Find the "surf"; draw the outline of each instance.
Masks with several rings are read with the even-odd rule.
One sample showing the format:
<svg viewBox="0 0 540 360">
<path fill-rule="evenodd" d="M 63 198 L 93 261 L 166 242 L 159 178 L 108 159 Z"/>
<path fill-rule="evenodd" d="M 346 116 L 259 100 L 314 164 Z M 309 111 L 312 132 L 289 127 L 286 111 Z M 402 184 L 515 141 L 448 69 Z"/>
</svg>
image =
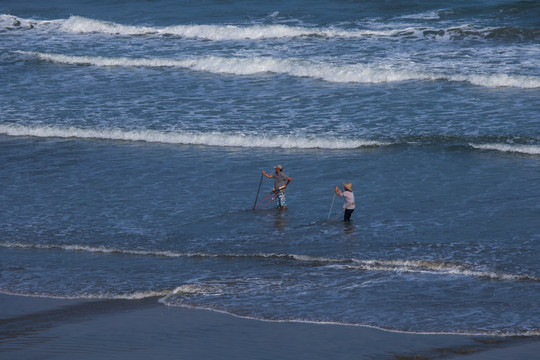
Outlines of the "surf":
<svg viewBox="0 0 540 360">
<path fill-rule="evenodd" d="M 228 74 L 244 76 L 249 76 L 268 73 L 275 74 L 281 74 L 303 78 L 312 78 L 334 83 L 360 83 L 377 84 L 410 81 L 434 81 L 467 82 L 473 85 L 488 87 L 511 87 L 527 89 L 540 88 L 540 76 L 535 76 L 500 74 L 449 74 L 437 73 L 426 70 L 415 70 L 370 64 L 340 64 L 289 58 L 261 57 L 229 57 L 215 56 L 195 57 L 182 59 L 160 58 L 140 58 L 118 57 L 88 56 L 79 56 L 37 52 L 15 51 L 20 55 L 32 57 L 44 61 L 59 64 L 95 66 L 100 67 L 137 67 L 160 68 L 179 68 L 218 74 Z"/>
<path fill-rule="evenodd" d="M 37 126 L 9 125 L 0 124 L 0 134 L 11 136 L 28 136 L 44 138 L 54 138 L 93 139 L 127 141 L 187 145 L 197 145 L 221 147 L 262 148 L 307 149 L 356 149 L 364 147 L 375 147 L 388 145 L 387 143 L 373 140 L 354 139 L 335 137 L 312 137 L 296 135 L 265 135 L 237 133 L 212 132 L 174 131 L 144 130 L 100 129 L 88 129 L 73 127 Z"/>
<path fill-rule="evenodd" d="M 502 152 L 511 153 L 517 153 L 533 155 L 540 155 L 540 145 L 524 145 L 506 144 L 500 143 L 478 144 L 473 144 L 469 144 L 472 148 L 481 150 Z"/>
<path fill-rule="evenodd" d="M 437 27 L 420 24 L 406 26 L 392 20 L 439 20 L 439 12 L 429 12 L 424 14 L 397 17 L 386 23 L 380 23 L 377 19 L 372 20 L 366 19 L 360 24 L 352 24 L 348 27 L 336 26 L 331 25 L 326 27 L 308 26 L 294 26 L 276 23 L 270 24 L 249 23 L 245 24 L 179 24 L 167 26 L 143 25 L 130 25 L 73 15 L 66 19 L 40 20 L 23 18 L 8 14 L 0 14 L 0 30 L 21 30 L 36 29 L 75 34 L 100 34 L 118 36 L 171 36 L 189 39 L 196 39 L 212 41 L 243 41 L 304 38 L 312 37 L 330 39 L 342 38 L 347 39 L 381 39 L 398 41 L 414 39 L 447 40 L 453 41 L 482 39 L 487 41 L 498 40 L 533 41 L 540 37 L 540 31 L 535 29 L 506 26 L 494 27 L 465 24 L 448 27 Z"/>
<path fill-rule="evenodd" d="M 0 243 L 0 247 L 7 248 L 37 250 L 60 250 L 76 252 L 84 252 L 98 254 L 112 254 L 172 258 L 235 259 L 249 259 L 274 260 L 303 263 L 310 263 L 317 266 L 340 270 L 349 271 L 353 270 L 375 272 L 416 273 L 424 273 L 436 275 L 457 276 L 471 277 L 502 281 L 525 281 L 540 282 L 540 277 L 528 274 L 519 274 L 503 273 L 492 271 L 478 270 L 472 265 L 441 260 L 386 259 L 372 259 L 338 258 L 319 256 L 292 254 L 264 253 L 249 253 L 243 254 L 227 253 L 181 252 L 169 250 L 140 250 L 116 248 L 101 246 L 73 245 L 67 244 L 34 244 L 5 242 Z"/>
</svg>

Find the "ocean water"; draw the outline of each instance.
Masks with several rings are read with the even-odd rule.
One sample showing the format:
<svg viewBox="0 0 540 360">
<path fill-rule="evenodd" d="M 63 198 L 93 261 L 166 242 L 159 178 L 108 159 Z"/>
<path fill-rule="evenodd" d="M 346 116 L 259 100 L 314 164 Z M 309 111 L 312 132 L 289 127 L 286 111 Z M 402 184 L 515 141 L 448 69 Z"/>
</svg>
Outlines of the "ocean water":
<svg viewBox="0 0 540 360">
<path fill-rule="evenodd" d="M 203 308 L 266 321 L 292 321 L 370 326 L 402 332 L 519 336 L 540 334 L 540 23 L 540 4 L 536 1 L 274 1 L 270 2 L 234 1 L 5 1 L 0 2 L 0 293 L 34 296 L 95 299 L 138 299 L 151 296 L 166 306 Z M 279 162 L 292 181 L 287 191 L 288 210 L 278 211 L 273 204 L 252 208 L 272 190 L 272 181 L 260 176 Z M 333 187 L 352 181 L 357 205 L 350 225 L 341 222 L 342 199 L 333 197 Z"/>
</svg>

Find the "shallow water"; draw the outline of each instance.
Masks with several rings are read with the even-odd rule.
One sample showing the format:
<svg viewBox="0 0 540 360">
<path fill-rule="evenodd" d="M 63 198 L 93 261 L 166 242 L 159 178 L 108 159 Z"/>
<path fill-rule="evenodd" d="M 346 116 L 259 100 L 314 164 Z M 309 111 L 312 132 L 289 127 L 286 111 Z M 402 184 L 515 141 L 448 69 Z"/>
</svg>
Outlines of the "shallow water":
<svg viewBox="0 0 540 360">
<path fill-rule="evenodd" d="M 340 2 L 321 3 L 285 2 L 258 6 L 242 2 L 189 5 L 176 2 L 92 4 L 56 1 L 53 5 L 7 3 L 0 6 L 0 71 L 7 81 L 0 91 L 3 104 L 0 113 L 0 292 L 68 298 L 136 298 L 159 295 L 163 304 L 213 309 L 258 319 L 368 325 L 407 332 L 527 335 L 538 334 L 540 269 L 536 257 L 540 244 L 540 161 L 538 7 L 534 2 L 395 3 L 392 8 L 373 2 L 364 7 Z M 262 169 L 269 171 L 279 162 L 293 180 L 287 192 L 288 210 L 279 212 L 271 205 L 253 210 Z M 357 205 L 351 225 L 340 222 L 341 199 L 334 199 L 332 189 L 344 181 L 353 183 Z M 272 182 L 263 178 L 258 202 L 271 190 Z"/>
</svg>

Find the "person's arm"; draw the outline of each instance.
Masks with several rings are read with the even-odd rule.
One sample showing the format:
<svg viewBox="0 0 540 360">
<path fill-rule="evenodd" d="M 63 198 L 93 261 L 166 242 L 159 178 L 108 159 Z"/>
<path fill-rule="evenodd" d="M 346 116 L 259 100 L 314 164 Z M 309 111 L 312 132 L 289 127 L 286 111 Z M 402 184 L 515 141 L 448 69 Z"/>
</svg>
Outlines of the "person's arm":
<svg viewBox="0 0 540 360">
<path fill-rule="evenodd" d="M 343 195 L 342 191 L 338 188 L 338 186 L 335 187 L 335 192 L 338 196 L 342 197 Z"/>
<path fill-rule="evenodd" d="M 288 180 L 286 184 L 284 185 L 286 186 L 290 185 L 289 184 L 292 180 L 292 178 L 290 177 L 288 177 Z"/>
<path fill-rule="evenodd" d="M 268 173 L 265 172 L 265 170 L 263 170 L 262 173 L 265 177 L 270 178 L 274 177 L 273 176 L 268 174 Z"/>
<path fill-rule="evenodd" d="M 287 182 L 278 189 L 278 190 L 282 190 L 284 189 L 288 186 L 292 179 L 291 177 L 287 177 Z"/>
</svg>

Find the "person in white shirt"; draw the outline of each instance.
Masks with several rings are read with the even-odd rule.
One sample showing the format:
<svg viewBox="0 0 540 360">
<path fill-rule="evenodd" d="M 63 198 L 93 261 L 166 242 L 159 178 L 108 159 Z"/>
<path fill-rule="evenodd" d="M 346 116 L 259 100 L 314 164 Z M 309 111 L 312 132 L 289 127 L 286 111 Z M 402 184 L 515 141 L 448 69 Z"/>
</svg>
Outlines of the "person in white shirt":
<svg viewBox="0 0 540 360">
<path fill-rule="evenodd" d="M 336 185 L 335 189 L 335 193 L 339 196 L 344 198 L 344 203 L 343 207 L 345 211 L 344 214 L 344 221 L 349 222 L 352 214 L 355 208 L 355 204 L 354 195 L 352 188 L 352 183 L 343 183 L 344 187 L 344 191 L 341 191 Z"/>
</svg>

